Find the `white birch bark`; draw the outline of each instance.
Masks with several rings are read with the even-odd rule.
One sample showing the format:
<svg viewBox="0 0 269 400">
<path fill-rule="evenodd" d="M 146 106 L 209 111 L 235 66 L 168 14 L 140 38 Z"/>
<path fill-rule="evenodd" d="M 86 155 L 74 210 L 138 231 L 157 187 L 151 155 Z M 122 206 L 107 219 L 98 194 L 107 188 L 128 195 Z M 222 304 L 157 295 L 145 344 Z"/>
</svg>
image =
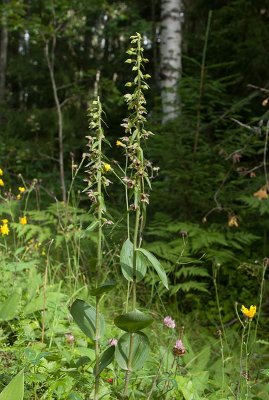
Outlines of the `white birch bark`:
<svg viewBox="0 0 269 400">
<path fill-rule="evenodd" d="M 8 33 L 6 17 L 5 13 L 3 13 L 1 21 L 1 27 L 0 48 L 0 103 L 4 103 L 5 93 L 6 71 L 7 59 L 8 37 Z M 2 3 L 8 3 L 8 1 L 6 0 Z"/>
<path fill-rule="evenodd" d="M 161 86 L 161 93 L 163 117 L 161 122 L 165 123 L 176 118 L 180 115 L 180 100 L 178 90 L 178 85 L 181 75 L 182 63 L 181 59 L 182 53 L 182 6 L 183 0 L 162 0 L 161 9 L 161 41 L 160 46 L 161 64 L 160 68 Z"/>
</svg>

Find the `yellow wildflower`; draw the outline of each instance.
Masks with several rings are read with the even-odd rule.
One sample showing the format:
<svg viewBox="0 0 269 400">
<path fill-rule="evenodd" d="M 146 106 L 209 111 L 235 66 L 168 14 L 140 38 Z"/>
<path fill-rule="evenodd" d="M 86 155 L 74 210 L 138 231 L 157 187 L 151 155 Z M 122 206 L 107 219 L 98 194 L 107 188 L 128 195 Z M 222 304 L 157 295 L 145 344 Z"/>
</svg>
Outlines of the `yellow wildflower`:
<svg viewBox="0 0 269 400">
<path fill-rule="evenodd" d="M 3 176 L 3 171 L 0 167 L 0 176 Z"/>
<path fill-rule="evenodd" d="M 27 190 L 23 187 L 19 187 L 18 189 L 20 193 L 23 193 Z"/>
<path fill-rule="evenodd" d="M 107 163 L 106 164 L 105 162 L 104 167 L 105 172 L 109 172 L 111 169 L 111 165 Z"/>
<path fill-rule="evenodd" d="M 268 194 L 266 190 L 263 188 L 261 188 L 261 189 L 254 193 L 253 196 L 258 198 L 259 200 L 266 199 L 268 198 Z"/>
<path fill-rule="evenodd" d="M 4 186 L 4 182 L 1 178 L 0 181 L 0 186 L 4 187 L 2 186 Z"/>
<path fill-rule="evenodd" d="M 251 319 L 255 316 L 256 312 L 256 306 L 251 305 L 249 309 L 247 308 L 243 305 L 242 304 L 241 311 L 244 315 L 250 319 Z"/>
<path fill-rule="evenodd" d="M 21 217 L 19 220 L 21 225 L 26 225 L 27 223 L 27 217 L 25 216 Z"/>
<path fill-rule="evenodd" d="M 230 227 L 237 227 L 239 226 L 237 217 L 234 214 L 233 216 L 229 216 L 228 225 Z"/>
<path fill-rule="evenodd" d="M 124 143 L 123 143 L 119 140 L 116 141 L 116 146 L 123 147 L 125 147 Z"/>
<path fill-rule="evenodd" d="M 2 236 L 10 234 L 9 233 L 9 229 L 7 224 L 4 224 L 0 226 L 0 229 Z"/>
<path fill-rule="evenodd" d="M 8 219 L 3 219 L 2 221 L 4 225 L 8 224 L 9 220 L 8 222 Z"/>
<path fill-rule="evenodd" d="M 19 194 L 15 197 L 19 200 L 21 199 L 21 194 Z"/>
</svg>

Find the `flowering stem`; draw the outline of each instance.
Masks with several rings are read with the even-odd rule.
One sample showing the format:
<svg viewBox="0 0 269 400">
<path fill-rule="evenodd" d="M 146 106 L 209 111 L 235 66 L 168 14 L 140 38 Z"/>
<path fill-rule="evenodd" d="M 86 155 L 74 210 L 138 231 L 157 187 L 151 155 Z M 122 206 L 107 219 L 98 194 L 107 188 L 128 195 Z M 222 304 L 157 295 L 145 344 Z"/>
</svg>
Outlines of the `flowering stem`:
<svg viewBox="0 0 269 400">
<path fill-rule="evenodd" d="M 217 283 L 217 275 L 218 271 L 216 266 L 214 267 L 213 265 L 213 280 L 215 291 L 216 300 L 218 309 L 220 324 L 221 324 L 221 328 L 225 341 L 226 345 L 228 345 L 227 339 L 222 317 L 221 312 L 219 298 Z"/>
<path fill-rule="evenodd" d="M 248 378 L 249 380 L 248 371 L 248 360 L 249 356 L 248 349 L 248 344 L 250 335 L 250 331 L 251 325 L 252 320 L 250 319 L 248 322 L 248 329 L 247 336 L 245 344 L 245 371 L 246 389 L 246 395 L 245 399 L 247 400 L 248 398 L 249 387 Z"/>
<path fill-rule="evenodd" d="M 97 100 L 98 114 L 98 126 L 97 130 L 98 138 L 97 168 L 97 213 L 98 225 L 97 248 L 96 277 L 95 286 L 97 288 L 99 284 L 99 280 L 102 263 L 102 242 L 103 238 L 102 227 L 102 214 L 103 210 L 102 199 L 102 146 L 103 132 L 101 122 L 102 109 L 99 96 Z M 96 370 L 95 383 L 94 400 L 98 400 L 99 396 L 99 383 L 100 379 L 99 372 L 100 350 L 99 345 L 99 305 L 100 297 L 96 295 L 95 313 L 96 311 L 95 320 L 96 333 L 95 344 L 95 356 Z"/>
<path fill-rule="evenodd" d="M 222 337 L 222 333 L 221 331 L 219 336 L 220 338 L 221 350 L 222 366 L 222 396 L 224 396 L 224 390 L 225 374 L 225 364 L 224 353 L 224 349 Z"/>
<path fill-rule="evenodd" d="M 141 68 L 142 53 L 141 46 L 141 36 L 137 33 L 137 42 L 136 63 L 137 75 L 134 81 L 137 85 L 135 90 L 136 96 L 133 107 L 135 108 L 134 132 L 130 142 L 136 146 L 135 157 L 137 162 L 135 178 L 134 196 L 135 218 L 135 222 L 133 238 L 133 259 L 132 268 L 133 272 L 132 287 L 132 311 L 136 310 L 136 299 L 137 277 L 137 250 L 140 246 L 139 235 L 139 231 L 141 237 L 140 217 L 141 219 L 141 187 L 143 186 L 141 170 L 144 167 L 143 162 L 143 153 L 140 146 L 140 142 L 142 131 L 142 125 L 140 119 L 140 111 L 142 94 L 141 87 L 141 76 L 140 72 Z M 130 334 L 129 351 L 126 375 L 125 376 L 125 380 L 124 395 L 128 396 L 128 390 L 133 354 L 134 334 Z M 127 222 L 128 236 L 129 234 L 129 220 L 127 214 Z"/>
<path fill-rule="evenodd" d="M 240 370 L 238 386 L 237 391 L 237 399 L 239 399 L 239 397 L 241 389 L 241 378 L 243 374 L 243 350 L 245 334 L 246 329 L 246 325 L 244 323 L 243 325 L 243 330 L 241 339 L 240 356 Z"/>
<path fill-rule="evenodd" d="M 255 345 L 257 336 L 257 332 L 260 315 L 262 304 L 263 291 L 265 278 L 265 275 L 269 260 L 267 259 L 269 258 L 265 258 L 263 263 L 262 278 L 260 289 L 259 304 L 258 308 L 258 312 L 256 321 L 255 328 L 253 344 Z"/>
<path fill-rule="evenodd" d="M 130 223 L 129 206 L 128 191 L 128 187 L 126 183 L 125 185 L 125 196 L 126 204 L 127 214 L 126 218 L 127 228 L 127 236 L 129 240 L 130 238 Z M 126 177 L 127 175 L 128 159 L 128 155 L 126 152 L 125 174 Z"/>
<path fill-rule="evenodd" d="M 96 329 L 95 348 L 95 362 L 96 368 L 95 383 L 94 396 L 94 400 L 98 400 L 99 396 L 99 384 L 100 380 L 99 371 L 100 353 L 99 344 L 99 300 L 100 300 L 99 296 L 96 296 L 95 313 L 96 311 L 95 324 Z"/>
</svg>

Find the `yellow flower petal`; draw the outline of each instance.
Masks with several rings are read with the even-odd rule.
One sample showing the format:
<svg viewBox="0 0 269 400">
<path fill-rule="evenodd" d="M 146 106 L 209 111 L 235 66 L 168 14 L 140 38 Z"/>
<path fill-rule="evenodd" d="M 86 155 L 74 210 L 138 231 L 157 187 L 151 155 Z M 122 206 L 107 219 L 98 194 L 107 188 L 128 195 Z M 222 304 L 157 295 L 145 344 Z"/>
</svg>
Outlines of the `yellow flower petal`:
<svg viewBox="0 0 269 400">
<path fill-rule="evenodd" d="M 241 311 L 247 318 L 251 319 L 255 316 L 256 312 L 256 308 L 258 307 L 251 305 L 249 309 L 247 308 L 243 305 L 242 304 Z"/>
<path fill-rule="evenodd" d="M 19 187 L 18 189 L 20 193 L 23 193 L 27 190 L 23 187 Z"/>
<path fill-rule="evenodd" d="M 0 176 L 3 176 L 3 171 L 0 167 Z"/>
<path fill-rule="evenodd" d="M 107 172 L 111 170 L 111 165 L 107 163 L 106 164 L 105 162 L 104 167 L 105 172 Z"/>
<path fill-rule="evenodd" d="M 258 198 L 260 200 L 266 199 L 268 198 L 268 194 L 266 190 L 262 188 L 262 189 L 259 190 L 253 194 L 253 196 Z"/>
<path fill-rule="evenodd" d="M 2 186 L 4 186 L 4 182 L 1 178 L 0 181 L 0 186 L 4 187 Z"/>
<path fill-rule="evenodd" d="M 7 224 L 3 224 L 5 225 L 1 225 L 0 228 L 0 229 L 2 236 L 10 234 L 9 233 L 9 229 Z"/>
<path fill-rule="evenodd" d="M 27 224 L 27 217 L 25 216 L 21 217 L 19 220 L 20 224 L 25 225 Z"/>
<path fill-rule="evenodd" d="M 237 217 L 234 215 L 232 216 L 230 216 L 228 222 L 228 226 L 231 227 L 237 227 L 239 226 Z"/>
<path fill-rule="evenodd" d="M 123 147 L 125 147 L 125 145 L 119 140 L 116 141 L 116 146 Z"/>
<path fill-rule="evenodd" d="M 2 221 L 4 225 L 8 224 L 9 220 L 8 222 L 8 219 L 3 219 Z"/>
</svg>

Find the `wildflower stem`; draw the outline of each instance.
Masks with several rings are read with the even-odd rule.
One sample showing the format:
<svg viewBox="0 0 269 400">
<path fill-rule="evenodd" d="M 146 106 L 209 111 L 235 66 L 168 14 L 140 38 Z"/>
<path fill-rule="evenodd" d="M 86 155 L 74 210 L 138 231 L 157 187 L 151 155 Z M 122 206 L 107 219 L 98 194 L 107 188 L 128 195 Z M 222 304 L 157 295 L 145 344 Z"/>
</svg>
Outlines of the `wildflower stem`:
<svg viewBox="0 0 269 400">
<path fill-rule="evenodd" d="M 99 300 L 100 300 L 99 296 L 96 296 L 95 312 L 96 312 L 95 324 L 96 328 L 95 348 L 95 360 L 96 370 L 95 381 L 94 396 L 94 400 L 98 400 L 99 396 L 99 385 L 100 381 L 99 370 L 100 354 L 99 343 Z"/>
<path fill-rule="evenodd" d="M 124 395 L 127 396 L 128 396 L 129 388 L 129 384 L 131 372 L 132 359 L 133 355 L 134 333 L 130 333 L 130 342 L 128 358 L 127 369 L 125 376 L 125 380 Z"/>
<path fill-rule="evenodd" d="M 246 325 L 242 323 L 243 325 L 243 330 L 241 338 L 240 355 L 240 363 L 239 380 L 237 390 L 237 399 L 241 398 L 240 397 L 241 385 L 241 378 L 243 374 L 243 351 L 244 341 L 245 337 Z"/>
<path fill-rule="evenodd" d="M 246 339 L 245 344 L 245 371 L 246 389 L 246 394 L 245 399 L 247 400 L 248 398 L 249 390 L 249 386 L 248 379 L 249 381 L 248 368 L 248 357 L 249 359 L 248 344 L 250 335 L 250 331 L 251 325 L 252 320 L 250 319 L 248 322 L 248 330 Z"/>
<path fill-rule="evenodd" d="M 127 228 L 127 234 L 129 240 L 130 238 L 130 222 L 129 207 L 128 190 L 127 184 L 125 184 L 125 192 L 126 206 L 127 214 L 126 218 Z M 126 152 L 125 174 L 125 176 L 127 175 L 128 161 L 128 155 Z"/>
<path fill-rule="evenodd" d="M 97 100 L 98 114 L 99 115 L 98 122 L 98 127 L 97 131 L 98 137 L 98 144 L 97 167 L 97 212 L 98 226 L 97 249 L 96 276 L 95 285 L 96 289 L 99 284 L 100 272 L 102 264 L 102 242 L 103 238 L 102 229 L 102 213 L 103 209 L 102 202 L 102 144 L 103 134 L 101 122 L 102 109 L 99 96 Z M 100 382 L 99 369 L 100 354 L 99 343 L 99 305 L 100 297 L 96 295 L 95 313 L 96 311 L 95 318 L 96 335 L 95 342 L 95 358 L 96 372 L 95 381 L 94 400 L 98 400 L 99 396 L 99 380 Z"/>
<path fill-rule="evenodd" d="M 224 391 L 225 375 L 225 364 L 224 353 L 224 349 L 222 337 L 222 333 L 221 331 L 219 336 L 220 338 L 221 351 L 222 367 L 222 385 L 221 387 L 222 397 L 224 397 Z"/>
<path fill-rule="evenodd" d="M 141 41 L 141 36 L 137 33 L 137 44 L 136 61 L 137 75 L 134 82 L 136 82 L 135 99 L 132 107 L 135 108 L 133 125 L 134 131 L 130 141 L 133 146 L 135 146 L 135 151 L 133 155 L 136 162 L 134 195 L 135 221 L 133 239 L 133 262 L 132 267 L 133 271 L 132 288 L 132 311 L 136 310 L 136 298 L 137 276 L 137 250 L 141 244 L 138 236 L 142 237 L 141 232 L 142 227 L 140 226 L 141 210 L 141 188 L 143 184 L 142 179 L 143 174 L 141 172 L 144 166 L 143 163 L 143 152 L 140 146 L 140 142 L 142 131 L 142 125 L 140 119 L 141 114 L 140 113 L 143 100 L 143 95 L 141 89 L 141 62 L 142 58 Z M 134 334 L 130 334 L 129 351 L 127 367 L 129 369 L 126 371 L 125 380 L 124 395 L 128 396 L 128 390 L 133 354 Z M 129 220 L 127 214 L 127 222 L 128 236 L 129 234 Z M 126 172 L 127 170 L 127 164 L 128 160 L 126 157 Z M 126 193 L 127 199 L 128 201 L 128 196 Z"/>
<path fill-rule="evenodd" d="M 259 301 L 258 312 L 255 327 L 253 343 L 255 346 L 257 336 L 257 332 L 260 315 L 262 304 L 263 292 L 265 279 L 265 275 L 268 264 L 268 258 L 265 258 L 263 264 L 262 277 L 260 289 Z"/>
<path fill-rule="evenodd" d="M 218 267 L 213 265 L 213 280 L 215 291 L 216 300 L 217 304 L 218 311 L 220 323 L 221 324 L 221 328 L 225 341 L 225 342 L 228 347 L 228 344 L 225 330 L 221 313 L 219 297 L 217 282 L 217 279 Z"/>
</svg>

